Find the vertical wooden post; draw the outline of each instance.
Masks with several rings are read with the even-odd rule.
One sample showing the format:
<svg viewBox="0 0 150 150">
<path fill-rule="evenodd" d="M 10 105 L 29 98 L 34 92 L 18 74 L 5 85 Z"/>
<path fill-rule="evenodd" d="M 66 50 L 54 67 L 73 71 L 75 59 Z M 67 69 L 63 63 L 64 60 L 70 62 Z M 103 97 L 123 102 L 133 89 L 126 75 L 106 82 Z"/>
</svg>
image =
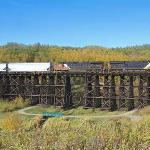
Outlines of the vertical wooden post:
<svg viewBox="0 0 150 150">
<path fill-rule="evenodd" d="M 115 76 L 113 75 L 111 75 L 111 80 L 110 87 L 111 85 L 110 90 L 110 109 L 113 110 L 111 111 L 116 110 L 117 106 L 116 101 L 116 92 L 115 85 L 116 87 L 115 82 Z"/>
<path fill-rule="evenodd" d="M 71 86 L 70 78 L 67 74 L 66 76 L 66 81 L 65 85 L 66 83 L 65 88 L 65 104 L 64 102 L 65 107 L 69 107 L 72 106 L 72 99 Z"/>
<path fill-rule="evenodd" d="M 25 76 L 24 75 L 20 75 L 19 80 L 19 91 L 20 95 L 24 100 L 25 98 Z"/>
<path fill-rule="evenodd" d="M 111 109 L 110 102 L 110 82 L 109 75 L 104 75 L 104 81 L 103 94 L 102 107 L 102 109 L 109 109 L 110 110 Z"/>
<path fill-rule="evenodd" d="M 139 76 L 139 81 L 138 94 L 138 108 L 143 108 L 144 107 L 143 94 L 143 88 L 144 90 L 143 84 L 144 84 L 143 80 L 143 76 Z"/>
<path fill-rule="evenodd" d="M 4 99 L 5 98 L 4 94 L 5 96 L 6 88 L 6 75 L 5 74 L 1 74 L 0 78 L 0 82 L 1 94 L 1 98 Z"/>
<path fill-rule="evenodd" d="M 54 78 L 56 76 L 52 75 L 49 75 L 48 78 L 48 83 L 49 87 L 48 96 L 49 94 L 48 104 L 53 105 L 54 105 L 55 91 Z"/>
<path fill-rule="evenodd" d="M 6 75 L 6 79 L 5 90 L 5 94 L 4 98 L 9 99 L 11 97 L 8 96 L 10 92 L 10 77 L 8 72 Z"/>
<path fill-rule="evenodd" d="M 100 75 L 96 75 L 95 78 L 95 98 L 96 96 L 95 101 L 95 107 L 101 107 L 101 100 L 100 96 L 101 96 L 100 88 L 100 84 L 99 81 L 100 83 L 99 76 Z"/>
<path fill-rule="evenodd" d="M 119 101 L 119 109 L 126 109 L 127 105 L 126 104 L 126 94 L 125 89 L 126 91 L 125 86 L 125 76 L 124 75 L 120 75 L 120 94 L 119 98 L 120 96 Z"/>
<path fill-rule="evenodd" d="M 39 86 L 39 81 L 38 74 L 35 74 L 32 79 L 32 76 L 31 79 L 32 81 L 30 82 L 33 82 L 33 87 L 32 100 L 32 104 L 36 104 L 40 103 L 40 97 L 39 88 L 38 84 Z"/>
<path fill-rule="evenodd" d="M 148 76 L 147 79 L 147 104 L 150 105 L 150 76 Z"/>
<path fill-rule="evenodd" d="M 26 75 L 25 78 L 25 95 L 26 99 L 30 99 L 30 103 L 32 104 L 32 99 L 33 87 L 33 83 L 31 81 L 31 76 L 30 75 Z"/>
<path fill-rule="evenodd" d="M 86 87 L 85 94 L 85 107 L 92 107 L 93 106 L 92 95 L 92 76 L 88 75 L 86 75 L 85 80 L 85 87 L 86 85 L 85 89 Z"/>
<path fill-rule="evenodd" d="M 0 75 L 0 98 L 2 98 L 3 92 L 3 86 L 2 75 Z"/>
<path fill-rule="evenodd" d="M 128 109 L 129 111 L 133 109 L 134 107 L 134 85 L 133 76 L 129 76 L 129 96 L 128 105 Z"/>
<path fill-rule="evenodd" d="M 46 74 L 42 74 L 41 79 L 41 83 L 40 87 L 39 92 L 40 95 L 39 95 L 41 103 L 44 104 L 48 104 L 48 89 L 47 76 Z"/>
<path fill-rule="evenodd" d="M 65 83 L 66 79 L 65 81 L 65 76 L 60 75 L 56 75 L 55 78 L 55 106 L 58 106 L 65 107 Z"/>
</svg>

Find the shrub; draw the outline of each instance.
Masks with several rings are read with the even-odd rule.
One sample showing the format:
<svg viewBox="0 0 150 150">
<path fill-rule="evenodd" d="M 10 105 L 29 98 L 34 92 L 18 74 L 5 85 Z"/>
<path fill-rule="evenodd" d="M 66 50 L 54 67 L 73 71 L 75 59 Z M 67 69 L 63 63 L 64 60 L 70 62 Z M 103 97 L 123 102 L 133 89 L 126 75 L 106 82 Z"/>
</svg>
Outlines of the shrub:
<svg viewBox="0 0 150 150">
<path fill-rule="evenodd" d="M 9 117 L 3 123 L 4 126 L 0 132 L 1 145 L 7 149 L 22 149 L 27 149 L 32 150 L 36 149 L 43 150 L 58 150 L 56 149 L 65 150 L 85 150 L 96 150 L 100 149 L 115 150 L 129 150 L 127 149 L 134 150 L 145 150 L 149 149 L 150 143 L 150 121 L 148 117 L 140 121 L 131 121 L 126 119 L 122 120 L 118 120 L 104 121 L 94 122 L 87 120 L 71 120 L 67 121 L 62 118 L 53 118 L 49 119 L 42 128 L 38 128 L 34 127 L 27 130 L 21 125 L 23 124 L 17 116 Z M 32 120 L 36 124 L 41 118 L 37 118 Z"/>
<path fill-rule="evenodd" d="M 8 114 L 1 122 L 1 128 L 5 130 L 11 131 L 15 131 L 19 129 L 21 127 L 22 121 L 18 115 L 16 114 Z"/>
<path fill-rule="evenodd" d="M 13 100 L 8 102 L 8 103 L 4 105 L 3 110 L 3 112 L 7 112 L 14 111 L 14 110 L 23 108 L 27 106 L 28 106 L 29 103 L 28 100 L 24 100 L 23 98 L 19 96 L 20 97 L 17 97 Z"/>
</svg>

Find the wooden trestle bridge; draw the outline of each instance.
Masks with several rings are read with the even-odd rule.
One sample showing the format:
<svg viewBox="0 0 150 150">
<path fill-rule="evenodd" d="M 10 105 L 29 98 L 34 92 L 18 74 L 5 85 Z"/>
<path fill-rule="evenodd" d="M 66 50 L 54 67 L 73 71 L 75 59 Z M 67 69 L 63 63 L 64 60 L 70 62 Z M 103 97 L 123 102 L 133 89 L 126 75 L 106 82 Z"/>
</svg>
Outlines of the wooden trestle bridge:
<svg viewBox="0 0 150 150">
<path fill-rule="evenodd" d="M 122 109 L 131 110 L 135 108 L 141 108 L 145 106 L 150 104 L 150 73 L 146 70 L 107 70 L 100 72 L 84 72 L 80 71 L 76 72 L 36 72 L 8 72 L 0 72 L 0 97 L 4 99 L 13 99 L 18 96 L 25 98 L 30 100 L 31 104 L 36 104 L 38 103 L 47 104 L 64 107 L 66 108 L 70 107 L 74 105 L 75 101 L 80 101 L 79 105 L 82 105 L 86 107 L 100 108 L 103 109 L 112 110 L 112 111 L 117 109 L 122 110 Z M 82 77 L 83 85 L 83 89 L 82 96 L 74 96 L 73 90 L 74 83 L 72 82 L 72 78 L 77 78 L 80 80 Z"/>
</svg>

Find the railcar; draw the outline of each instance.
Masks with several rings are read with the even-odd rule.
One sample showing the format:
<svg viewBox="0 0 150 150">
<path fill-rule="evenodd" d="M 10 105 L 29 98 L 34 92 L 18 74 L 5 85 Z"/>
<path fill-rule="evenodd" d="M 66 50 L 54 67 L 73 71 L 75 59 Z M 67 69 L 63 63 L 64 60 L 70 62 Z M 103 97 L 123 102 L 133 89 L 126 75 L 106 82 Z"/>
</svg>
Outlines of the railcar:
<svg viewBox="0 0 150 150">
<path fill-rule="evenodd" d="M 62 62 L 60 63 L 65 64 L 70 68 L 69 71 L 102 71 L 104 67 L 104 63 L 102 62 Z"/>
<path fill-rule="evenodd" d="M 125 69 L 125 62 L 123 61 L 111 61 L 109 62 L 108 63 L 108 68 L 106 69 Z"/>
<path fill-rule="evenodd" d="M 70 69 L 67 64 L 55 64 L 42 62 L 38 63 L 34 62 L 34 63 L 27 62 L 29 63 L 24 62 L 22 63 L 0 63 L 0 71 L 2 72 L 6 71 L 7 72 L 40 72 L 55 71 L 69 71 Z"/>
<path fill-rule="evenodd" d="M 147 61 L 112 61 L 108 63 L 108 67 L 109 65 L 108 69 L 117 70 L 141 70 L 145 68 L 146 69 L 145 67 L 150 63 Z"/>
</svg>

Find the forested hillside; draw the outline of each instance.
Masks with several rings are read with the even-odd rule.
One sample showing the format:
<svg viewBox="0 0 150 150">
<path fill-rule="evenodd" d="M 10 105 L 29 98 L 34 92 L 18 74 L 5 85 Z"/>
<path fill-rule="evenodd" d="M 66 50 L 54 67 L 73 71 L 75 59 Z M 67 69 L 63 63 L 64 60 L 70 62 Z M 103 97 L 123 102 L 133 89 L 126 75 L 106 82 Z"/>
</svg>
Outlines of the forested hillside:
<svg viewBox="0 0 150 150">
<path fill-rule="evenodd" d="M 63 47 L 46 45 L 42 45 L 38 43 L 33 45 L 27 45 L 15 43 L 8 43 L 7 45 L 1 46 L 0 47 L 0 61 L 3 62 L 31 62 L 38 62 L 42 61 L 44 62 L 51 61 L 55 62 L 64 61 L 117 61 L 138 60 L 150 60 L 150 45 L 135 46 L 122 48 L 108 48 L 96 46 L 89 46 L 80 48 L 68 47 Z"/>
</svg>

